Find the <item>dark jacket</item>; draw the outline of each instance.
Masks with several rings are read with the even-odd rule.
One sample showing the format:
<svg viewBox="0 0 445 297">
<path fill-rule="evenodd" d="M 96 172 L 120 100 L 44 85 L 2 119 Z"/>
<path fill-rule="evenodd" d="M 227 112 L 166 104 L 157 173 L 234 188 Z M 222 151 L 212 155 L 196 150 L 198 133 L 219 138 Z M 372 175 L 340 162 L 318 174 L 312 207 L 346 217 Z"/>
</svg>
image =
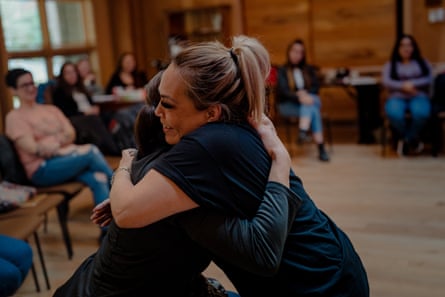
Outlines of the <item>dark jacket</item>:
<svg viewBox="0 0 445 297">
<path fill-rule="evenodd" d="M 286 65 L 278 69 L 277 97 L 278 103 L 285 102 L 294 102 L 300 104 L 298 97 L 296 94 L 297 89 L 296 84 L 294 80 L 292 72 L 292 68 Z M 317 75 L 316 68 L 310 65 L 306 65 L 301 69 L 302 71 L 305 87 L 303 88 L 312 94 L 318 94 L 320 86 L 319 81 Z"/>
<path fill-rule="evenodd" d="M 76 115 L 82 115 L 83 113 L 79 111 L 78 106 L 71 93 L 66 92 L 63 88 L 59 87 L 56 85 L 53 90 L 52 97 L 53 104 L 55 105 L 69 118 Z M 85 94 L 87 98 L 91 105 L 94 105 L 92 101 L 91 97 L 89 94 Z"/>
<path fill-rule="evenodd" d="M 107 94 L 112 94 L 113 92 L 113 88 L 119 86 L 125 88 L 128 86 L 121 79 L 119 75 L 119 73 L 114 73 L 111 77 L 106 87 L 105 92 Z M 147 82 L 148 82 L 146 74 L 144 72 L 140 72 L 136 71 L 132 74 L 134 82 L 133 88 L 140 88 L 144 87 Z"/>
</svg>

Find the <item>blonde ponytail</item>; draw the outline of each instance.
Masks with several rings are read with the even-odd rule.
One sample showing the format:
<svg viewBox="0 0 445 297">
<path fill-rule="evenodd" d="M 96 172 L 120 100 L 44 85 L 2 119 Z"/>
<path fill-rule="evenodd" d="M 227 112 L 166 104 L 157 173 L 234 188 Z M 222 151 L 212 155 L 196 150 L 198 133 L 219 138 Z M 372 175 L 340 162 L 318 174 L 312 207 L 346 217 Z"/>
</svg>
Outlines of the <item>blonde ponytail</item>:
<svg viewBox="0 0 445 297">
<path fill-rule="evenodd" d="M 256 39 L 245 36 L 238 36 L 233 38 L 233 47 L 229 49 L 218 42 L 208 42 L 193 44 L 181 51 L 172 61 L 177 67 L 187 86 L 187 94 L 194 102 L 196 108 L 202 110 L 213 104 L 220 104 L 223 111 L 222 120 L 234 122 L 245 121 L 250 115 L 259 121 L 265 109 L 265 81 L 270 69 L 269 53 Z"/>
</svg>

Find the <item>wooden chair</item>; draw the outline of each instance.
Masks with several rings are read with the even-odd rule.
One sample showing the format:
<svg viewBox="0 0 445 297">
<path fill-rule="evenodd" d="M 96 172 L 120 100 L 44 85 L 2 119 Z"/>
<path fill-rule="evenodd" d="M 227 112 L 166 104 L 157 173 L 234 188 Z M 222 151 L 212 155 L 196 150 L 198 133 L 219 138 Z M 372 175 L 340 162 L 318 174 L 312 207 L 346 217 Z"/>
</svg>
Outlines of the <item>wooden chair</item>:
<svg viewBox="0 0 445 297">
<path fill-rule="evenodd" d="M 57 211 L 58 217 L 69 259 L 72 259 L 73 253 L 71 238 L 68 229 L 67 223 L 69 208 L 69 201 L 78 194 L 85 186 L 79 182 L 69 182 L 49 187 L 37 187 L 38 193 L 55 194 L 62 195 L 63 201 L 57 205 Z M 3 180 L 18 184 L 27 185 L 32 185 L 26 175 L 23 167 L 19 159 L 12 142 L 4 135 L 0 135 L 0 149 L 1 153 L 0 158 L 0 174 Z"/>
<path fill-rule="evenodd" d="M 5 217 L 5 215 L 0 215 L 0 234 L 6 235 L 20 240 L 28 241 L 29 237 L 33 236 L 45 280 L 48 291 L 50 287 L 49 279 L 43 255 L 37 231 L 43 222 L 44 221 L 44 217 L 40 215 L 33 215 L 14 217 Z M 34 264 L 33 262 L 31 269 L 37 292 L 40 292 L 40 286 Z"/>
</svg>

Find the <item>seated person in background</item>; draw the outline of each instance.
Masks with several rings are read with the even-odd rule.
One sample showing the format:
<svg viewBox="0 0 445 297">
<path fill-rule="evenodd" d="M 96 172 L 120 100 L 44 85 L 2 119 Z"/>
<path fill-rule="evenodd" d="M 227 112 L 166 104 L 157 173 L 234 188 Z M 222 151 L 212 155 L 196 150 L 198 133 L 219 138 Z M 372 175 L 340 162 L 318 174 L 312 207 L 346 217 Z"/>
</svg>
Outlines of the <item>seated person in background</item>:
<svg viewBox="0 0 445 297">
<path fill-rule="evenodd" d="M 8 112 L 5 123 L 5 133 L 13 141 L 20 160 L 30 181 L 37 186 L 50 186 L 73 180 L 79 181 L 87 185 L 92 191 L 95 204 L 98 204 L 108 198 L 110 188 L 109 184 L 113 172 L 100 152 L 94 145 L 87 144 L 83 145 L 72 144 L 75 138 L 75 131 L 70 122 L 57 107 L 47 104 L 40 104 L 36 103 L 37 90 L 31 73 L 23 68 L 8 70 L 5 79 L 6 83 L 14 95 L 20 99 L 20 107 Z"/>
<path fill-rule="evenodd" d="M 321 112 L 320 113 L 321 103 L 318 95 L 319 89 L 319 82 L 314 67 L 306 63 L 306 57 L 304 44 L 302 40 L 298 39 L 290 44 L 287 49 L 287 63 L 282 67 L 278 71 L 277 97 L 278 103 L 278 111 L 282 116 L 289 117 L 295 116 L 299 118 L 299 132 L 298 139 L 300 143 L 306 142 L 310 140 L 308 133 L 312 130 L 313 140 L 318 146 L 320 161 L 329 161 L 329 156 L 325 149 L 323 136 Z"/>
<path fill-rule="evenodd" d="M 78 60 L 76 64 L 81 80 L 83 83 L 85 87 L 91 96 L 96 95 L 103 94 L 104 92 L 103 88 L 98 84 L 96 76 L 92 69 L 90 61 L 88 57 L 81 58 L 83 59 Z"/>
<path fill-rule="evenodd" d="M 67 117 L 81 114 L 84 115 L 100 115 L 100 110 L 99 106 L 93 104 L 91 97 L 82 80 L 75 64 L 71 62 L 65 62 L 62 66 L 55 85 L 52 95 L 53 103 L 60 108 Z"/>
<path fill-rule="evenodd" d="M 109 123 L 113 118 L 113 114 L 109 112 L 100 112 L 99 106 L 93 104 L 90 94 L 84 85 L 75 64 L 70 62 L 65 62 L 62 66 L 52 93 L 52 101 L 70 120 L 76 129 L 77 135 L 76 143 L 80 144 L 87 143 L 94 143 L 104 153 L 110 155 L 119 155 L 120 151 L 114 141 L 111 133 L 107 127 Z"/>
<path fill-rule="evenodd" d="M 142 101 L 144 98 L 144 90 L 143 88 L 148 81 L 145 73 L 138 70 L 135 58 L 133 54 L 129 52 L 125 52 L 119 57 L 117 67 L 110 79 L 105 90 L 105 94 L 113 94 L 118 95 L 122 91 L 140 90 L 135 94 L 130 96 L 136 96 Z M 116 133 L 117 144 L 120 149 L 130 148 L 135 146 L 133 134 L 135 119 L 138 113 L 139 109 L 143 106 L 143 102 L 137 102 L 140 100 L 136 100 L 135 104 L 125 108 L 119 109 L 114 116 L 115 121 L 112 121 L 112 126 Z"/>
<path fill-rule="evenodd" d="M 0 296 L 12 296 L 21 285 L 25 279 L 32 264 L 33 255 L 31 247 L 24 241 L 0 234 Z"/>
<path fill-rule="evenodd" d="M 109 81 L 106 88 L 105 93 L 108 94 L 114 94 L 118 91 L 115 89 L 120 87 L 126 90 L 131 89 L 136 89 L 143 88 L 148 81 L 145 73 L 138 70 L 136 60 L 133 54 L 129 52 L 121 54 L 118 60 L 118 64 L 116 69 Z"/>
<path fill-rule="evenodd" d="M 422 151 L 424 145 L 420 141 L 420 134 L 427 121 L 430 116 L 431 108 L 430 100 L 428 96 L 429 88 L 432 82 L 432 68 L 428 61 L 422 57 L 421 53 L 416 41 L 411 35 L 403 34 L 397 40 L 392 51 L 391 60 L 384 65 L 382 76 L 384 86 L 388 89 L 389 97 L 385 104 L 385 112 L 399 139 L 397 149 L 398 155 L 406 155 L 413 152 L 418 153 Z M 411 115 L 408 122 L 406 116 L 407 111 Z"/>
</svg>

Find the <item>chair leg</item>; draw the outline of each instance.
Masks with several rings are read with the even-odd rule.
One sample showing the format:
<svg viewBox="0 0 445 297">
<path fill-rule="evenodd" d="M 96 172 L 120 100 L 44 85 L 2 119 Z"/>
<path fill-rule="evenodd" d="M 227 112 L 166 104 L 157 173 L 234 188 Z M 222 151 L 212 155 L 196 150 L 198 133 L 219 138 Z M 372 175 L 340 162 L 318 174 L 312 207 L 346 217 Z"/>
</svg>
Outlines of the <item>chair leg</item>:
<svg viewBox="0 0 445 297">
<path fill-rule="evenodd" d="M 62 203 L 57 206 L 57 210 L 58 218 L 61 229 L 64 242 L 67 250 L 68 257 L 71 261 L 73 254 L 72 245 L 70 236 L 67 223 L 68 215 L 68 206 L 69 202 L 66 198 Z"/>
<path fill-rule="evenodd" d="M 34 282 L 36 287 L 36 291 L 39 292 L 41 291 L 39 283 L 37 276 L 35 266 L 33 261 L 31 268 L 31 270 Z"/>
<path fill-rule="evenodd" d="M 384 157 L 386 156 L 387 144 L 388 141 L 387 136 L 387 122 L 385 119 L 384 121 L 381 128 L 381 156 Z"/>
<path fill-rule="evenodd" d="M 48 275 L 44 259 L 40 244 L 40 243 L 37 232 L 34 232 L 34 238 L 39 256 L 40 261 L 44 276 L 47 288 L 49 291 L 50 287 L 49 279 Z"/>
</svg>

